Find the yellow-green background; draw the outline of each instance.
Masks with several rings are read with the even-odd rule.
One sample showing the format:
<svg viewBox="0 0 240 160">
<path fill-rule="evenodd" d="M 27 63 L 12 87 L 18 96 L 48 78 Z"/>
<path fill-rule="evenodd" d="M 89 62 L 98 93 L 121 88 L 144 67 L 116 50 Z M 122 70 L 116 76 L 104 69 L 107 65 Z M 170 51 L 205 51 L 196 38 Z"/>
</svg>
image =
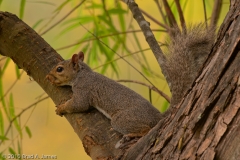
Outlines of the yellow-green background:
<svg viewBox="0 0 240 160">
<path fill-rule="evenodd" d="M 50 98 L 40 103 L 33 109 L 31 109 L 22 116 L 21 117 L 21 126 L 28 125 L 33 135 L 30 139 L 24 131 L 22 144 L 23 150 L 23 154 L 39 154 L 40 157 L 42 154 L 49 155 L 57 155 L 59 160 L 72 159 L 90 159 L 85 153 L 81 142 L 71 127 L 65 119 L 55 115 L 55 106 Z M 40 88 L 36 82 L 30 80 L 25 72 L 22 77 L 11 91 L 13 94 L 16 113 L 20 112 L 20 111 L 36 101 L 38 96 L 44 94 L 44 91 Z M 23 21 L 32 27 L 40 18 L 50 19 L 57 6 L 64 2 L 64 0 L 41 1 L 44 2 L 50 2 L 55 4 L 55 6 L 49 5 L 42 3 L 32 3 L 38 0 L 29 0 L 26 4 L 24 14 Z M 79 27 L 60 37 L 58 35 L 64 28 L 59 25 L 42 37 L 55 49 L 74 43 L 78 38 L 82 36 L 82 32 L 86 33 L 86 30 L 80 26 Z M 202 22 L 204 21 L 202 2 L 202 0 L 195 0 L 193 1 L 188 1 L 185 12 L 185 18 L 189 23 Z M 144 78 L 140 76 L 137 72 L 120 60 L 118 63 L 120 67 L 119 74 L 119 79 L 128 79 L 144 81 Z M 153 0 L 138 0 L 137 2 L 142 9 L 150 14 L 159 21 L 159 12 Z M 0 9 L 2 11 L 7 11 L 19 15 L 20 0 L 3 0 Z M 4 91 L 6 91 L 13 83 L 16 79 L 15 71 L 13 62 L 12 61 L 3 78 Z M 160 70 L 156 61 L 152 53 L 148 50 L 145 54 L 152 70 L 160 75 Z M 169 91 L 163 78 L 149 78 L 159 89 L 170 95 Z M 0 146 L 0 151 L 4 151 L 11 143 L 15 144 L 11 146 L 17 148 L 16 139 L 17 132 L 13 131 L 13 133 L 9 132 L 8 136 L 11 140 Z M 142 95 L 148 100 L 148 89 L 139 85 L 126 83 L 126 85 Z M 56 18 L 54 21 L 55 22 L 69 12 L 79 1 L 75 0 L 72 0 Z M 163 98 L 153 93 L 153 105 L 160 109 L 164 102 Z M 130 47 L 133 52 L 139 50 L 134 42 L 134 38 L 129 34 L 126 44 Z M 144 38 L 141 33 L 137 33 L 141 42 L 142 48 L 149 48 Z M 58 51 L 65 58 L 69 58 L 71 55 L 71 49 Z M 225 2 L 227 3 L 223 5 L 223 10 L 220 21 L 222 21 L 228 9 L 228 1 Z M 112 76 L 112 72 L 110 69 L 105 75 L 117 80 L 117 76 Z M 126 18 L 126 23 L 131 22 L 132 15 L 129 14 Z M 151 29 L 160 29 L 157 25 L 151 22 Z M 159 41 L 164 40 L 161 37 L 162 33 L 155 33 Z M 69 18 L 74 17 L 79 13 L 76 10 Z M 127 58 L 134 65 L 138 65 L 131 58 Z M 0 67 L 3 67 L 4 61 L 0 61 Z M 5 120 L 5 128 L 7 128 L 9 123 Z M 134 21 L 135 29 L 139 29 Z M 213 4 L 211 0 L 209 10 Z M 38 27 L 35 31 L 40 31 Z M 7 154 L 10 152 L 6 151 L 4 152 Z M 126 8 L 125 4 L 121 5 Z M 8 100 L 9 95 L 7 95 Z"/>
</svg>

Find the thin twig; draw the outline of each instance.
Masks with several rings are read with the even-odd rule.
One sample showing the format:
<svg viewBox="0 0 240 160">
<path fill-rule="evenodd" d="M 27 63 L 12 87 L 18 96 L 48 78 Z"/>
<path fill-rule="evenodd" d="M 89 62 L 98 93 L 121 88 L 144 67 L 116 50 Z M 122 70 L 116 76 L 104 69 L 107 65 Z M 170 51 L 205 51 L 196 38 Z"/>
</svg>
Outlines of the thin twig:
<svg viewBox="0 0 240 160">
<path fill-rule="evenodd" d="M 37 104 L 43 101 L 48 98 L 50 97 L 48 96 L 45 97 L 41 99 L 36 102 L 35 102 L 29 106 L 25 108 L 17 115 L 11 120 L 9 125 L 4 135 L 4 137 L 6 137 L 8 133 L 9 132 L 12 125 L 15 120 L 19 117 L 26 111 Z M 0 143 L 0 146 L 2 144 L 4 140 L 3 139 Z"/>
<path fill-rule="evenodd" d="M 170 28 L 168 26 L 160 22 L 153 17 L 149 14 L 143 10 L 141 9 L 139 10 L 147 17 L 160 26 L 161 26 L 166 29 L 168 30 Z"/>
<path fill-rule="evenodd" d="M 215 0 L 213 10 L 211 17 L 210 27 L 212 28 L 216 28 L 217 22 L 219 18 L 222 6 L 222 0 Z"/>
<path fill-rule="evenodd" d="M 170 103 L 170 97 L 168 96 L 163 92 L 156 87 L 154 86 L 149 85 L 139 81 L 131 80 L 115 80 L 118 82 L 127 82 L 139 84 L 147 87 L 152 90 L 156 92 L 164 98 Z"/>
<path fill-rule="evenodd" d="M 166 79 L 167 83 L 171 82 L 170 81 L 167 73 L 167 69 L 165 67 L 165 62 L 167 61 L 165 56 L 162 51 L 150 27 L 150 25 L 145 19 L 137 5 L 134 0 L 124 0 L 123 2 L 127 4 L 129 8 L 132 13 L 134 18 L 137 22 L 143 33 L 147 42 L 151 49 L 155 57 L 158 62 L 159 65 L 162 70 L 162 72 Z"/>
<path fill-rule="evenodd" d="M 2 101 L 2 100 L 11 90 L 15 85 L 19 79 L 16 79 L 13 83 L 5 93 L 1 98 L 0 96 L 0 101 Z M 24 71 L 21 71 L 20 76 L 21 77 Z"/>
<path fill-rule="evenodd" d="M 167 14 L 166 14 L 168 18 L 168 19 L 171 27 L 175 26 L 173 27 L 177 26 L 177 23 L 175 18 L 167 1 L 166 0 L 162 0 L 163 2 L 164 7 Z"/>
<path fill-rule="evenodd" d="M 55 18 L 59 15 L 60 11 L 56 11 L 58 12 L 55 12 L 55 14 L 51 16 L 47 22 L 38 30 L 38 34 L 39 33 L 43 32 L 41 31 L 48 27 Z"/>
<path fill-rule="evenodd" d="M 5 56 L 1 58 L 0 61 L 1 61 L 7 58 L 7 56 L 6 58 Z"/>
<path fill-rule="evenodd" d="M 66 46 L 60 48 L 54 49 L 57 51 L 69 48 L 79 44 L 95 40 L 96 40 L 98 39 L 94 37 L 92 38 L 88 38 L 90 39 L 80 41 Z M 127 31 L 123 32 L 113 33 L 107 35 L 99 36 L 97 37 L 101 39 L 102 38 L 113 36 L 123 34 L 134 33 L 139 32 L 143 32 L 140 30 L 134 30 L 130 31 Z M 154 29 L 151 31 L 162 32 L 166 32 L 166 30 L 158 29 Z"/>
<path fill-rule="evenodd" d="M 73 12 L 85 2 L 83 1 L 87 1 L 86 0 L 82 0 L 81 2 L 68 13 L 62 18 L 58 21 L 43 32 L 38 35 L 42 36 L 43 35 L 52 29 L 60 23 L 65 19 Z"/>
<path fill-rule="evenodd" d="M 105 65 L 109 64 L 121 59 L 121 57 L 120 57 L 118 58 L 117 58 L 113 60 L 107 62 L 92 69 L 93 70 L 95 70 L 99 68 L 104 66 Z M 150 48 L 146 49 L 145 49 L 138 51 L 134 52 L 130 54 L 122 56 L 123 58 L 126 57 L 139 53 L 145 51 L 150 50 Z"/>
<path fill-rule="evenodd" d="M 208 27 L 207 22 L 207 18 L 206 5 L 205 0 L 201 0 L 203 1 L 204 12 L 204 16 L 205 20 L 206 30 Z"/>
<path fill-rule="evenodd" d="M 160 5 L 160 4 L 158 0 L 154 0 L 156 3 L 159 11 L 165 24 L 167 25 L 167 21 L 165 16 Z"/>
<path fill-rule="evenodd" d="M 175 1 L 177 8 L 180 19 L 181 24 L 183 32 L 184 31 L 186 31 L 186 25 L 183 13 L 181 6 L 179 2 L 179 0 L 175 0 Z"/>
<path fill-rule="evenodd" d="M 152 91 L 149 87 L 149 100 L 152 105 Z"/>
<path fill-rule="evenodd" d="M 102 0 L 103 9 L 105 14 L 107 15 L 108 19 L 108 20 L 111 24 L 112 22 L 111 16 L 110 16 L 106 6 L 106 1 L 104 0 Z"/>
</svg>

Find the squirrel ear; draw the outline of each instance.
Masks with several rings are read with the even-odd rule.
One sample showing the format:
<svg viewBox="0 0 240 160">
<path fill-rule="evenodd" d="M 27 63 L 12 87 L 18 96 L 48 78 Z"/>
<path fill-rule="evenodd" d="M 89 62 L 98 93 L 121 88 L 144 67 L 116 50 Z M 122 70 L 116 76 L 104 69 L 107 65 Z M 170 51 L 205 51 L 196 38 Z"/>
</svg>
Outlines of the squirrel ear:
<svg viewBox="0 0 240 160">
<path fill-rule="evenodd" d="M 84 60 L 84 54 L 81 50 L 78 54 L 79 59 L 82 61 Z"/>
<path fill-rule="evenodd" d="M 77 54 L 74 54 L 72 57 L 71 61 L 73 62 L 71 63 L 78 64 L 78 61 L 79 59 Z"/>
</svg>

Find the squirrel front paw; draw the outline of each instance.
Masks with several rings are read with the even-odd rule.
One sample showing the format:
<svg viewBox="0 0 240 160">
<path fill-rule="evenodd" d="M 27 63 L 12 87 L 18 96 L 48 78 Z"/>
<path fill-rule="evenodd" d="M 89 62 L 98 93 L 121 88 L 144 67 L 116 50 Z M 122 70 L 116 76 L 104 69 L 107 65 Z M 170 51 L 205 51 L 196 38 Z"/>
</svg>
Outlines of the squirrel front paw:
<svg viewBox="0 0 240 160">
<path fill-rule="evenodd" d="M 64 104 L 60 104 L 62 105 L 58 105 L 56 111 L 55 109 L 56 114 L 62 117 L 63 116 L 65 112 L 64 111 Z"/>
</svg>

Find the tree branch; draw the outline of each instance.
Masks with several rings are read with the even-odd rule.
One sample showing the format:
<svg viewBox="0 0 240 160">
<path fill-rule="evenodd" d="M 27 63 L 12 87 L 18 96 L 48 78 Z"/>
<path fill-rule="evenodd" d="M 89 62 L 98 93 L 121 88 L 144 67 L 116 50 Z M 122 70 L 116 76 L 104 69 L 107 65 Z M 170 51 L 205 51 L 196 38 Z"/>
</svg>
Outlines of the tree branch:
<svg viewBox="0 0 240 160">
<path fill-rule="evenodd" d="M 57 105 L 69 99 L 72 93 L 72 92 L 70 87 L 57 87 L 50 84 L 45 78 L 46 76 L 52 68 L 54 66 L 59 62 L 63 60 L 61 56 L 52 48 L 33 30 L 27 25 L 14 15 L 6 12 L 0 12 L 0 53 L 11 58 L 14 62 L 24 70 L 40 85 L 51 98 L 54 102 Z M 115 143 L 121 139 L 121 135 L 115 131 L 111 129 L 110 121 L 103 115 L 95 109 L 93 109 L 86 113 L 70 114 L 66 114 L 65 117 L 69 122 L 72 126 L 74 130 L 82 141 L 85 150 L 93 159 L 97 159 L 99 157 L 104 157 L 107 159 L 115 156 L 122 152 L 118 149 L 115 149 Z"/>
<path fill-rule="evenodd" d="M 149 22 L 146 21 L 137 5 L 134 0 L 125 0 L 124 2 L 127 4 L 132 13 L 134 18 L 137 22 L 139 26 L 143 32 L 144 36 L 145 36 L 146 40 L 159 64 L 161 69 L 162 69 L 162 72 L 166 79 L 168 84 L 170 82 L 169 78 L 166 73 L 167 71 L 164 64 L 166 62 L 166 58 L 161 49 L 158 43 L 155 38 L 154 34 L 153 34 L 151 29 L 150 26 Z"/>
<path fill-rule="evenodd" d="M 239 49 L 240 41 L 240 1 L 232 1 L 231 9 L 225 19 L 221 28 L 216 42 L 200 75 L 196 80 L 192 87 L 184 97 L 182 101 L 168 112 L 166 119 L 161 120 L 159 124 L 147 135 L 132 147 L 128 151 L 124 156 L 124 159 L 130 160 L 135 158 L 144 160 L 171 159 L 206 159 L 210 160 L 217 159 L 222 160 L 239 158 L 240 140 L 239 136 L 240 126 L 240 74 L 239 70 L 240 66 L 240 53 Z M 144 138 L 148 139 L 148 144 L 143 140 Z"/>
</svg>

